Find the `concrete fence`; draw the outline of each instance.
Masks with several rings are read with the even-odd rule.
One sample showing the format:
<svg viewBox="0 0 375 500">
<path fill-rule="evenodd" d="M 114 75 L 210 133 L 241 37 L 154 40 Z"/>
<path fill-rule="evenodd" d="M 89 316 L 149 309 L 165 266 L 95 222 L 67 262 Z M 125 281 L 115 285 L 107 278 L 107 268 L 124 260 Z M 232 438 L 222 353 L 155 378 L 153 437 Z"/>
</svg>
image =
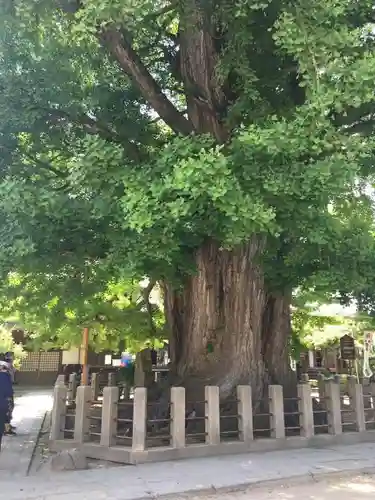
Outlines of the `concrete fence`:
<svg viewBox="0 0 375 500">
<path fill-rule="evenodd" d="M 118 387 L 108 386 L 104 388 L 102 398 L 98 401 L 94 386 L 79 386 L 76 390 L 75 402 L 71 400 L 72 386 L 66 387 L 58 380 L 54 390 L 54 401 L 50 439 L 50 448 L 55 451 L 68 448 L 79 447 L 89 457 L 124 463 L 135 463 L 256 451 L 264 451 L 311 446 L 324 446 L 339 443 L 351 443 L 375 440 L 375 426 L 371 427 L 375 420 L 375 389 L 364 395 L 363 386 L 351 381 L 350 395 L 340 393 L 340 384 L 333 380 L 320 381 L 320 391 L 316 394 L 306 379 L 298 387 L 296 398 L 284 397 L 282 386 L 270 386 L 266 406 L 260 406 L 252 397 L 251 388 L 247 386 L 238 386 L 236 397 L 230 405 L 235 414 L 226 414 L 220 401 L 219 387 L 213 386 L 205 387 L 205 399 L 201 403 L 201 413 L 187 409 L 185 389 L 181 387 L 171 388 L 167 414 L 156 415 L 149 411 L 153 403 L 147 401 L 147 388 L 135 388 L 134 399 L 121 399 Z M 195 418 L 199 432 L 190 434 L 190 423 Z M 229 419 L 235 421 L 229 431 L 225 430 Z"/>
<path fill-rule="evenodd" d="M 93 399 L 97 400 L 101 394 L 102 395 L 104 387 L 108 386 L 113 387 L 117 386 L 116 373 L 114 372 L 103 373 L 97 372 L 91 374 L 91 381 L 90 385 L 92 390 Z M 69 401 L 75 401 L 77 394 L 77 390 L 80 385 L 80 380 L 79 376 L 75 373 L 69 375 L 68 383 L 67 387 L 68 391 L 67 397 Z M 55 385 L 65 385 L 65 375 L 58 375 Z"/>
</svg>

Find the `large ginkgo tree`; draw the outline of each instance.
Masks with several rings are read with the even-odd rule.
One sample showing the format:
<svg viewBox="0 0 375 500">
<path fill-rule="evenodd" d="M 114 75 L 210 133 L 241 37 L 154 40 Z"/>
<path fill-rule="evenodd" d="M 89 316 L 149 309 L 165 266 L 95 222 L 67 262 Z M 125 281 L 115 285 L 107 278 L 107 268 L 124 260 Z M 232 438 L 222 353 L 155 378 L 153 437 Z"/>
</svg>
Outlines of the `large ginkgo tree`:
<svg viewBox="0 0 375 500">
<path fill-rule="evenodd" d="M 11 0 L 2 2 L 0 17 L 0 263 L 2 274 L 2 294 L 21 306 L 33 300 L 42 311 L 59 311 L 61 319 L 74 312 L 84 322 L 88 312 L 106 319 L 100 300 L 113 305 L 104 292 L 124 280 L 148 278 L 162 289 L 172 360 L 172 375 L 187 386 L 218 384 L 224 397 L 239 383 L 250 383 L 257 398 L 269 381 L 291 387 L 294 382 L 288 359 L 291 294 L 296 287 L 319 287 L 345 297 L 366 292 L 372 273 L 374 254 L 372 204 L 369 194 L 373 173 L 373 129 L 375 65 L 372 2 L 365 0 L 231 0 Z"/>
</svg>

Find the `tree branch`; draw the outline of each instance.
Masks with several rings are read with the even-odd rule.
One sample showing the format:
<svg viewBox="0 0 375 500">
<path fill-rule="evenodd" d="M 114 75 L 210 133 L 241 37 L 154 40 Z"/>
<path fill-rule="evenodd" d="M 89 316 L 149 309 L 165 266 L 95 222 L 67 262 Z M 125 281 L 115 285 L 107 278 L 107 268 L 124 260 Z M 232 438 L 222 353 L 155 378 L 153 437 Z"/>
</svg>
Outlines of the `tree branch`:
<svg viewBox="0 0 375 500">
<path fill-rule="evenodd" d="M 71 122 L 83 127 L 88 134 L 97 135 L 106 140 L 122 145 L 131 158 L 136 161 L 141 161 L 143 156 L 142 153 L 136 144 L 132 142 L 127 138 L 110 129 L 107 125 L 102 123 L 95 119 L 83 113 L 78 114 L 75 116 L 65 110 L 59 109 L 44 109 L 50 116 L 54 116 L 60 118 L 65 118 Z"/>
<path fill-rule="evenodd" d="M 162 91 L 162 89 L 149 72 L 137 53 L 133 49 L 131 45 L 117 29 L 111 28 L 107 28 L 99 34 L 99 39 L 117 61 L 122 70 L 129 76 L 144 98 L 174 132 L 184 135 L 188 135 L 194 131 L 193 125 L 173 104 Z M 65 12 L 77 12 L 82 6 L 81 0 L 59 0 L 60 6 Z M 174 10 L 174 5 L 169 5 L 154 15 L 158 16 Z"/>
<path fill-rule="evenodd" d="M 144 287 L 143 294 L 143 298 L 147 311 L 149 319 L 149 324 L 150 330 L 152 334 L 156 334 L 156 328 L 153 319 L 153 312 L 152 305 L 150 301 L 150 295 L 156 283 L 155 281 L 150 281 L 150 282 L 145 289 Z"/>
<path fill-rule="evenodd" d="M 33 162 L 41 168 L 42 168 L 53 173 L 58 177 L 62 179 L 66 179 L 66 174 L 53 166 L 49 163 L 34 156 L 25 151 L 22 151 L 22 155 L 23 153 L 29 160 Z"/>
<path fill-rule="evenodd" d="M 175 11 L 176 9 L 177 2 L 172 2 L 171 4 L 167 5 L 166 5 L 157 11 L 156 12 L 152 12 L 148 14 L 144 17 L 144 21 L 154 20 L 160 17 L 161 16 Z"/>
<path fill-rule="evenodd" d="M 18 151 L 36 165 L 44 170 L 45 170 L 52 173 L 57 177 L 65 180 L 68 176 L 63 172 L 52 165 L 50 163 L 40 159 L 24 150 L 20 150 Z M 0 149 L 3 149 L 9 151 L 7 152 L 11 152 L 11 150 L 5 146 L 4 145 L 0 145 Z"/>
<path fill-rule="evenodd" d="M 107 127 L 103 124 L 96 120 L 86 115 L 81 115 L 77 117 L 78 122 L 85 126 L 88 133 L 98 134 L 102 138 L 122 145 L 131 158 L 136 161 L 141 161 L 143 156 L 144 156 L 138 146 L 127 138 L 113 130 Z"/>
<path fill-rule="evenodd" d="M 113 29 L 108 29 L 101 34 L 101 39 L 110 52 L 115 58 L 122 69 L 132 80 L 139 90 L 141 94 L 149 103 L 169 127 L 176 133 L 184 135 L 188 135 L 193 132 L 193 126 L 171 102 L 165 95 L 158 84 L 144 65 L 138 55 L 131 46 L 119 32 Z"/>
<path fill-rule="evenodd" d="M 343 126 L 339 129 L 344 133 L 351 134 L 361 134 L 367 136 L 373 134 L 375 127 L 375 116 L 374 118 L 370 118 L 360 121 L 359 121 L 347 126 Z"/>
</svg>

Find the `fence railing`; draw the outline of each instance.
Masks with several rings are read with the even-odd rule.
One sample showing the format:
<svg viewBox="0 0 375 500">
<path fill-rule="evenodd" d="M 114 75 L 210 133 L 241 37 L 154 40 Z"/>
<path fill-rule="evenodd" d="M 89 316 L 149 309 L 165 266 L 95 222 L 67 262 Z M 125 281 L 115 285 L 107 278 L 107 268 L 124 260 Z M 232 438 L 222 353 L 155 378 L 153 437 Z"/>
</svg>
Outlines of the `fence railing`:
<svg viewBox="0 0 375 500">
<path fill-rule="evenodd" d="M 227 453 L 305 447 L 309 445 L 326 445 L 334 441 L 354 442 L 375 439 L 375 387 L 364 394 L 363 387 L 354 380 L 350 380 L 349 390 L 342 393 L 340 384 L 334 379 L 320 381 L 318 391 L 305 380 L 298 385 L 296 397 L 284 397 L 282 386 L 270 385 L 268 396 L 261 406 L 253 400 L 250 386 L 237 386 L 236 397 L 229 401 L 221 403 L 219 389 L 215 386 L 206 386 L 204 400 L 195 404 L 193 410 L 189 409 L 184 387 L 171 387 L 169 401 L 162 403 L 148 400 L 147 388 L 135 388 L 133 399 L 124 399 L 118 386 L 108 386 L 103 389 L 103 396 L 99 398 L 95 385 L 74 387 L 71 382 L 67 388 L 59 379 L 55 385 L 50 445 L 51 449 L 56 450 L 72 447 L 81 447 L 88 457 L 99 458 L 125 463 L 134 463 Z M 75 390 L 76 398 L 71 399 Z"/>
</svg>

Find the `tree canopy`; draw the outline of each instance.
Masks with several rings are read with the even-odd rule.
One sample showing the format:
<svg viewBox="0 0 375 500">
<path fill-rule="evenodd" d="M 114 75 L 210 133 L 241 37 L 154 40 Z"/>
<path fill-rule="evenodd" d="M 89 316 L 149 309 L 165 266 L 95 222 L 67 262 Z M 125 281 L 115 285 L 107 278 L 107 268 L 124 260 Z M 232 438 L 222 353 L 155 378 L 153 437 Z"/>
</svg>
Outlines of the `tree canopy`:
<svg viewBox="0 0 375 500">
<path fill-rule="evenodd" d="M 373 142 L 375 65 L 372 2 L 341 0 L 241 0 L 233 3 L 227 0 L 142 0 L 126 1 L 104 0 L 11 0 L 2 2 L 0 17 L 0 248 L 1 300 L 4 311 L 19 310 L 31 321 L 63 336 L 64 328 L 74 329 L 88 322 L 115 338 L 135 324 L 145 338 L 155 332 L 148 301 L 138 284 L 144 278 L 183 289 L 185 277 L 197 272 L 196 253 L 208 241 L 215 241 L 223 256 L 257 236 L 261 250 L 256 256 L 261 263 L 268 292 L 286 295 L 297 287 L 348 300 L 359 296 L 370 310 L 375 281 L 373 205 L 369 190 L 373 182 Z"/>
</svg>

